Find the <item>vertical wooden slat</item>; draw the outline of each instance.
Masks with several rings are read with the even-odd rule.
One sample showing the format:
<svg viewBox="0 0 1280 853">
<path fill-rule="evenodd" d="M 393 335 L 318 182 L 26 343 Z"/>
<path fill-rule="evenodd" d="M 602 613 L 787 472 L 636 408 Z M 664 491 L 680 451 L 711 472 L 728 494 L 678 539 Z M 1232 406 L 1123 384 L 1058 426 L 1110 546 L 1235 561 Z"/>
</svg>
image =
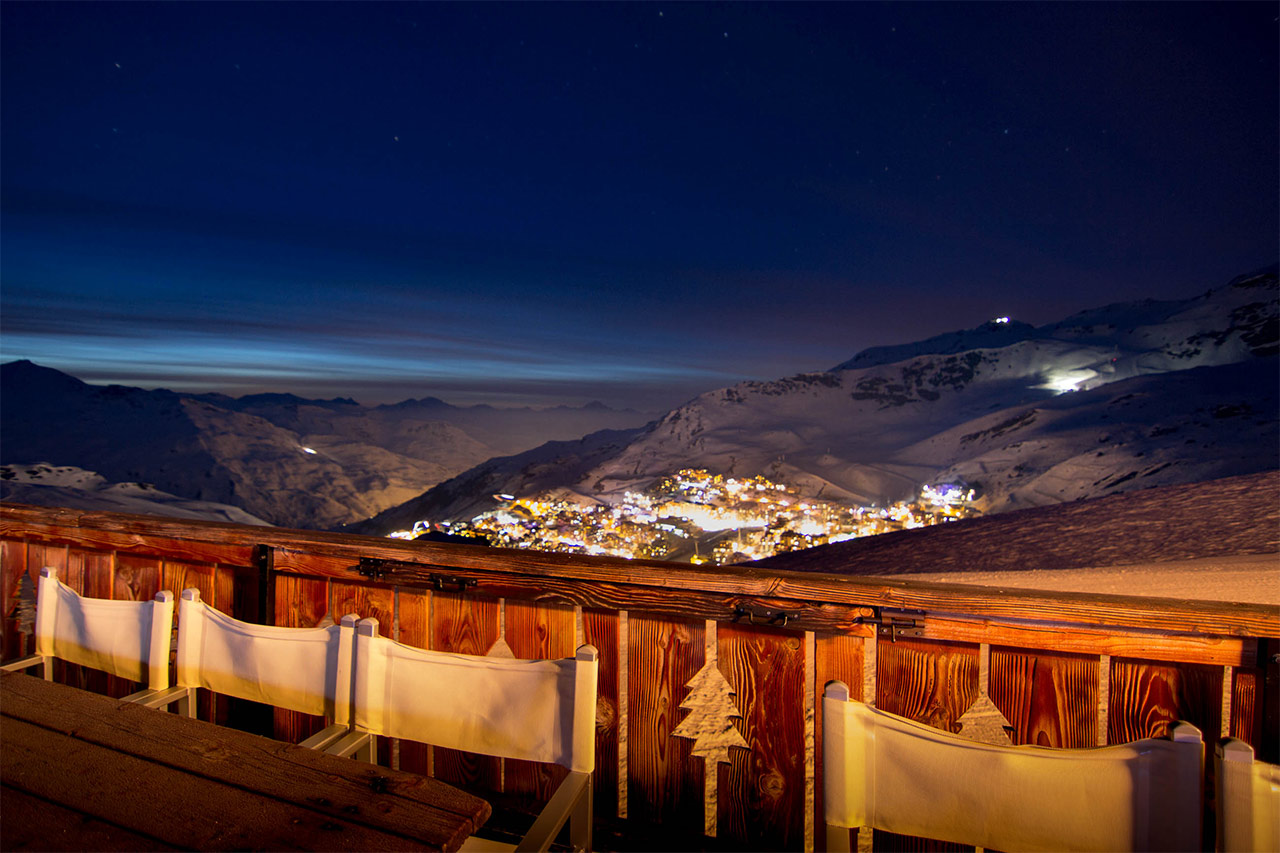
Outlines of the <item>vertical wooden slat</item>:
<svg viewBox="0 0 1280 853">
<path fill-rule="evenodd" d="M 617 612 L 584 609 L 582 613 L 583 631 L 583 642 L 595 646 L 599 653 L 598 694 L 597 700 L 595 753 L 596 767 L 594 779 L 595 812 L 598 816 L 611 818 L 618 816 L 619 698 L 619 621 Z"/>
<path fill-rule="evenodd" d="M 507 600 L 505 608 L 505 640 L 517 659 L 543 659 L 573 657 L 575 650 L 576 621 L 574 607 Z M 529 796 L 545 802 L 568 773 L 566 769 L 553 764 L 546 764 L 509 759 L 505 762 L 503 784 L 505 793 Z"/>
<path fill-rule="evenodd" d="M 318 625 L 328 612 L 328 581 L 284 574 L 276 574 L 273 579 L 275 590 L 272 624 L 283 627 L 309 628 Z M 325 721 L 323 717 L 275 707 L 273 714 L 273 728 L 277 739 L 293 743 L 298 743 L 324 727 Z"/>
<path fill-rule="evenodd" d="M 814 728 L 814 781 L 814 849 L 820 851 L 826 850 L 825 821 L 823 808 L 824 778 L 822 761 L 823 735 L 822 697 L 827 681 L 839 680 L 849 686 L 851 698 L 863 700 L 863 652 L 864 638 L 846 635 L 818 635 L 815 639 L 814 684 L 815 723 Z"/>
<path fill-rule="evenodd" d="M 111 589 L 113 599 L 119 600 L 146 601 L 153 598 L 160 589 L 161 571 L 159 558 L 140 555 L 116 553 L 114 563 L 114 576 Z M 139 689 L 143 685 L 110 675 L 107 685 L 107 694 L 117 698 L 127 695 Z"/>
<path fill-rule="evenodd" d="M 995 647 L 991 651 L 990 698 L 1013 727 L 1011 738 L 1015 745 L 1030 744 L 1062 748 L 1095 746 L 1097 741 L 1097 702 L 1098 662 L 1095 656 L 1019 650 Z"/>
<path fill-rule="evenodd" d="M 500 636 L 499 603 L 496 599 L 486 599 L 450 593 L 435 593 L 432 598 L 431 648 L 455 653 L 484 655 Z M 441 748 L 433 748 L 434 774 L 444 781 L 470 787 L 501 791 L 502 769 L 500 759 Z"/>
<path fill-rule="evenodd" d="M 429 648 L 431 636 L 430 615 L 430 592 L 398 588 L 396 607 L 400 642 L 420 648 Z M 430 745 L 406 740 L 400 740 L 398 754 L 398 768 L 429 776 L 432 771 Z"/>
<path fill-rule="evenodd" d="M 894 642 L 879 641 L 877 667 L 877 708 L 955 733 L 959 728 L 958 720 L 978 696 L 978 658 L 976 645 L 900 638 Z"/>
<path fill-rule="evenodd" d="M 683 715 L 678 706 L 687 693 L 685 687 L 704 663 L 702 622 L 668 619 L 631 613 L 628 619 L 628 706 L 629 726 L 627 748 L 628 780 L 627 817 L 634 825 L 659 825 L 677 847 L 685 834 L 702 838 L 704 822 L 704 790 L 702 760 L 691 757 L 692 740 L 670 737 Z"/>
<path fill-rule="evenodd" d="M 788 631 L 725 623 L 719 626 L 719 667 L 737 694 L 738 707 L 743 714 L 743 735 L 751 750 L 731 749 L 727 786 L 721 789 L 719 835 L 737 849 L 802 850 L 804 846 L 804 743 L 804 658 L 803 635 Z"/>
<path fill-rule="evenodd" d="M 895 641 L 878 640 L 877 645 L 877 708 L 951 732 L 957 732 L 960 727 L 958 719 L 978 697 L 978 647 L 974 645 L 900 638 Z M 874 849 L 890 851 L 952 851 L 973 849 L 966 846 L 876 831 L 872 834 Z M 865 833 L 859 833 L 859 844 L 869 843 Z"/>
<path fill-rule="evenodd" d="M 1261 671 L 1257 669 L 1236 668 L 1234 673 L 1233 694 L 1229 735 L 1247 741 L 1257 752 L 1261 749 L 1259 734 L 1261 723 L 1261 702 L 1258 701 L 1261 683 Z"/>
<path fill-rule="evenodd" d="M 378 620 L 380 635 L 394 638 L 396 629 L 394 592 L 391 587 L 333 581 L 330 585 L 330 611 L 336 621 L 344 614 L 355 613 L 361 618 L 374 618 Z M 388 767 L 391 759 L 391 746 L 389 738 L 377 737 L 378 762 Z"/>
<path fill-rule="evenodd" d="M 4 639 L 2 653 L 5 660 L 19 657 L 25 653 L 18 629 L 18 621 L 15 613 L 21 578 L 26 575 L 27 565 L 27 543 L 23 541 L 5 539 L 0 544 L 0 575 L 2 575 L 2 590 L 0 590 L 0 618 L 3 622 Z"/>
<path fill-rule="evenodd" d="M 160 582 L 161 589 L 168 590 L 175 595 L 175 609 L 174 630 L 177 630 L 180 611 L 179 605 L 182 592 L 189 588 L 198 589 L 202 600 L 211 606 L 216 607 L 216 570 L 214 566 L 206 564 L 194 564 L 183 562 L 166 560 L 161 563 Z M 215 697 L 206 690 L 201 689 L 197 691 L 197 715 L 200 719 L 213 720 L 217 717 L 217 704 L 226 702 L 220 697 Z"/>
<path fill-rule="evenodd" d="M 1109 741 L 1116 744 L 1129 742 L 1143 738 L 1167 736 L 1169 725 L 1179 720 L 1186 720 L 1200 729 L 1210 751 L 1218 738 L 1221 726 L 1222 667 L 1207 665 L 1166 663 L 1113 658 L 1109 715 Z"/>
</svg>

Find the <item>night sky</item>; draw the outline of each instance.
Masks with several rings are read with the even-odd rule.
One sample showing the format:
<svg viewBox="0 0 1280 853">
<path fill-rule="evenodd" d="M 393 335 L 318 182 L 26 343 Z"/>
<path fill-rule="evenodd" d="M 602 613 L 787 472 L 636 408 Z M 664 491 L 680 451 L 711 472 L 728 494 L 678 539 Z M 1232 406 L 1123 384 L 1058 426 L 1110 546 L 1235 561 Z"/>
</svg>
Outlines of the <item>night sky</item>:
<svg viewBox="0 0 1280 853">
<path fill-rule="evenodd" d="M 1038 325 L 1116 300 L 1189 297 L 1276 260 L 1279 229 L 1278 3 L 772 4 L 9 3 L 0 4 L 1 361 L 24 357 L 92 381 L 239 394 L 270 390 L 379 403 L 435 394 L 454 403 L 577 404 L 596 399 L 656 412 L 728 383 L 829 368 L 869 345 L 903 343 L 1008 315 Z"/>
</svg>

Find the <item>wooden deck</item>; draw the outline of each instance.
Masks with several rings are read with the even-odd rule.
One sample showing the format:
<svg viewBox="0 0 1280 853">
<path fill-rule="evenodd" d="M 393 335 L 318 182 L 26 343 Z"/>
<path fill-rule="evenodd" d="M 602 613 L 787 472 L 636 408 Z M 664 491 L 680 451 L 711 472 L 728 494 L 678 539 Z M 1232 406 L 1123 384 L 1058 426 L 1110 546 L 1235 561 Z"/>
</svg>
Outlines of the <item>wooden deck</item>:
<svg viewBox="0 0 1280 853">
<path fill-rule="evenodd" d="M 0 564 L 4 615 L 14 614 L 19 584 L 48 564 L 86 596 L 144 599 L 163 589 L 199 588 L 204 600 L 243 619 L 304 627 L 350 612 L 378 618 L 386 635 L 427 648 L 483 654 L 501 637 L 517 657 L 569 656 L 582 641 L 600 649 L 595 808 L 601 848 L 822 850 L 821 691 L 827 680 L 840 679 L 880 708 L 955 732 L 972 723 L 969 711 L 995 706 L 1015 742 L 1075 748 L 1163 735 L 1172 721 L 1186 718 L 1204 732 L 1209 750 L 1220 735 L 1236 736 L 1252 744 L 1264 760 L 1276 761 L 1280 723 L 1280 612 L 1274 607 L 982 588 L 755 568 L 715 568 L 436 544 L 16 506 L 0 507 Z M 550 791 L 557 769 L 455 753 L 418 744 L 383 742 L 381 762 L 501 796 Z M 276 736 L 297 742 L 322 721 L 277 711 L 266 723 Z M 201 715 L 223 722 L 241 712 L 221 697 L 203 697 Z M 731 722 L 733 734 L 719 741 L 699 735 L 690 718 Z M 5 656 L 18 655 L 27 641 L 17 620 L 5 621 Z M 130 685 L 109 685 L 68 668 L 60 677 L 121 695 Z"/>
</svg>

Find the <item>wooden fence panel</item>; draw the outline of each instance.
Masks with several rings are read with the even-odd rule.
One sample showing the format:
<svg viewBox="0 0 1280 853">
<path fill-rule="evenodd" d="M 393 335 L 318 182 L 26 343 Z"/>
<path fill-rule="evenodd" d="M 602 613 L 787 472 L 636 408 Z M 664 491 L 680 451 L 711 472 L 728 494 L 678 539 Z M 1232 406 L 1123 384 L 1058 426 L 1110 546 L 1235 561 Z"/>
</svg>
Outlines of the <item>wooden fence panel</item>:
<svg viewBox="0 0 1280 853">
<path fill-rule="evenodd" d="M 329 612 L 329 590 L 327 580 L 288 575 L 277 575 L 273 577 L 274 591 L 274 610 L 271 621 L 275 626 L 305 628 L 317 626 Z M 275 707 L 273 714 L 275 738 L 296 744 L 320 730 L 327 724 L 324 717 Z"/>
<path fill-rule="evenodd" d="M 1016 745 L 1029 744 L 1062 748 L 1090 747 L 1097 745 L 1098 657 L 1080 655 L 993 648 L 990 653 L 990 697 L 1012 727 L 1011 740 Z"/>
<path fill-rule="evenodd" d="M 498 600 L 451 593 L 435 593 L 433 597 L 433 608 L 431 648 L 442 651 L 481 655 L 486 654 L 501 635 Z M 467 787 L 501 791 L 502 768 L 500 759 L 437 747 L 433 749 L 434 774 L 443 781 Z"/>
<path fill-rule="evenodd" d="M 1146 738 L 1166 737 L 1170 724 L 1183 719 L 1198 727 L 1203 733 L 1209 756 L 1221 732 L 1223 668 L 1208 665 L 1159 663 L 1148 661 L 1113 659 L 1108 719 L 1108 743 L 1118 744 Z"/>
<path fill-rule="evenodd" d="M 674 841 L 688 834 L 703 837 L 705 804 L 702 760 L 691 757 L 692 740 L 670 737 L 683 715 L 679 707 L 687 694 L 686 686 L 704 663 L 704 623 L 633 614 L 628 618 L 628 691 L 629 729 L 627 737 L 628 769 L 628 820 L 641 825 L 661 825 Z"/>
<path fill-rule="evenodd" d="M 596 766 L 594 780 L 596 814 L 604 818 L 618 817 L 619 793 L 619 745 L 621 712 L 619 685 L 620 662 L 619 657 L 619 616 L 618 612 L 584 609 L 583 614 L 584 642 L 595 646 L 599 653 L 598 692 L 596 716 Z"/>
<path fill-rule="evenodd" d="M 5 661 L 22 656 L 25 652 L 23 643 L 25 635 L 19 631 L 19 622 L 16 614 L 21 578 L 26 575 L 27 565 L 27 544 L 23 541 L 5 539 L 0 542 L 0 599 L 0 617 L 3 621 L 3 647 L 0 651 Z"/>
<path fill-rule="evenodd" d="M 398 587 L 396 591 L 397 640 L 408 645 L 426 649 L 430 647 L 431 635 L 430 615 L 432 594 L 426 591 Z M 431 747 L 426 744 L 400 739 L 395 747 L 397 757 L 392 767 L 431 776 Z"/>
<path fill-rule="evenodd" d="M 819 635 L 815 636 L 814 687 L 814 824 L 815 828 L 814 845 L 816 851 L 826 851 L 826 845 L 823 803 L 823 729 L 822 699 L 826 683 L 835 680 L 843 681 L 850 689 L 850 697 L 864 702 L 864 643 L 869 642 L 869 638 L 847 635 Z"/>
<path fill-rule="evenodd" d="M 718 834 L 736 849 L 803 850 L 805 839 L 805 676 L 803 635 L 795 632 L 725 623 L 717 626 L 719 667 L 737 695 L 737 703 L 743 715 L 742 733 L 751 750 L 733 749 L 729 751 L 730 764 L 720 780 Z"/>
<path fill-rule="evenodd" d="M 576 620 L 574 608 L 568 606 L 507 600 L 505 604 L 505 639 L 515 658 L 536 659 L 573 657 L 575 651 Z M 506 793 L 530 796 L 542 801 L 547 800 L 567 774 L 567 770 L 556 765 L 508 759 L 504 765 L 503 788 Z"/>
<path fill-rule="evenodd" d="M 878 641 L 877 646 L 877 708 L 951 732 L 959 731 L 958 719 L 978 697 L 978 649 L 972 645 L 900 638 L 895 642 Z"/>
<path fill-rule="evenodd" d="M 978 649 L 976 645 L 899 638 L 895 641 L 878 640 L 877 645 L 877 707 L 949 732 L 959 732 L 959 719 L 978 697 Z M 874 849 L 889 851 L 970 851 L 973 847 L 874 831 Z"/>
</svg>

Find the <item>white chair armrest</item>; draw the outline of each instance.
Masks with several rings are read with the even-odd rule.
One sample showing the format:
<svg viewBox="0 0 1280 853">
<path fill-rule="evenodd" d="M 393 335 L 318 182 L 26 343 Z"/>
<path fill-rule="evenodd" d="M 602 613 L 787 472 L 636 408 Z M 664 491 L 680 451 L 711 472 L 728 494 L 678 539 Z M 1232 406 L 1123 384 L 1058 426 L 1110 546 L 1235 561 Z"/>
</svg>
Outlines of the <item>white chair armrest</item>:
<svg viewBox="0 0 1280 853">
<path fill-rule="evenodd" d="M 19 672 L 43 664 L 44 668 L 43 676 L 45 680 L 52 680 L 51 657 L 47 655 L 30 655 L 0 664 L 0 671 Z"/>
<path fill-rule="evenodd" d="M 356 730 L 347 730 L 347 733 L 343 735 L 324 748 L 325 753 L 336 755 L 340 757 L 352 757 L 374 763 L 375 759 L 374 736 L 369 733 Z"/>
<path fill-rule="evenodd" d="M 576 850 L 588 850 L 590 845 L 591 813 L 593 790 L 591 773 L 571 771 L 554 793 L 528 832 L 516 847 L 516 851 L 547 851 L 565 823 L 571 820 L 570 833 L 570 847 Z"/>
<path fill-rule="evenodd" d="M 299 743 L 300 746 L 323 751 L 328 749 L 344 736 L 352 732 L 348 726 L 340 724 L 333 724 L 307 738 Z"/>
<path fill-rule="evenodd" d="M 123 701 L 139 704 L 149 708 L 161 709 L 175 703 L 179 704 L 178 712 L 189 717 L 195 717 L 194 689 L 182 687 L 171 687 L 163 690 L 157 690 L 145 689 L 124 697 Z"/>
</svg>

